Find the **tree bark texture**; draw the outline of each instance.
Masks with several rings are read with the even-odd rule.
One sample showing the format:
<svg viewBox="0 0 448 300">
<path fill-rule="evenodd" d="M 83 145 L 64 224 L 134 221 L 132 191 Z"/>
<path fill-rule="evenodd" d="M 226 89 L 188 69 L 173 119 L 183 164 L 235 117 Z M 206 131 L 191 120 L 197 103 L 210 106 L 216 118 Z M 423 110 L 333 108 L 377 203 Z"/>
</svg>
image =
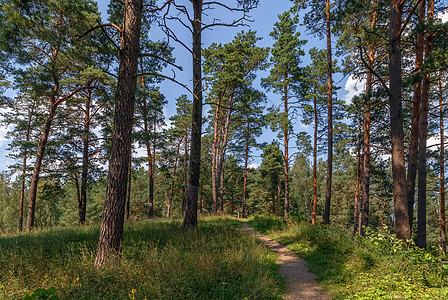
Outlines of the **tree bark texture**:
<svg viewBox="0 0 448 300">
<path fill-rule="evenodd" d="M 250 129 L 250 125 L 248 120 L 247 123 L 246 141 L 245 146 L 245 157 L 244 168 L 243 183 L 242 204 L 242 217 L 245 218 L 246 216 L 246 200 L 247 180 L 248 166 L 249 154 L 250 134 L 251 130 Z"/>
<path fill-rule="evenodd" d="M 332 174 L 333 162 L 332 164 L 333 156 L 333 136 L 332 113 L 332 105 L 333 107 L 332 94 L 333 87 L 332 78 L 332 58 L 331 35 L 330 12 L 330 1 L 326 0 L 326 28 L 327 50 L 327 89 L 328 129 L 328 138 L 327 163 L 326 192 L 325 207 L 323 224 L 330 224 L 330 214 L 332 191 Z"/>
<path fill-rule="evenodd" d="M 122 247 L 124 218 L 127 184 L 131 144 L 131 138 L 135 100 L 135 95 L 137 79 L 140 34 L 143 5 L 143 0 L 126 0 L 124 7 L 124 16 L 119 57 L 119 65 L 117 89 L 115 96 L 115 102 L 114 125 L 112 137 L 111 157 L 110 158 L 105 201 L 99 238 L 97 255 L 95 262 L 95 268 L 101 268 L 112 256 L 120 255 Z"/>
<path fill-rule="evenodd" d="M 362 172 L 361 167 L 361 158 L 360 147 L 358 148 L 357 159 L 357 167 L 356 180 L 355 193 L 354 214 L 354 229 L 353 234 L 355 235 L 358 231 L 360 235 L 361 233 L 361 228 L 358 228 L 359 222 L 358 223 L 360 207 L 359 199 L 362 176 L 361 173 Z"/>
<path fill-rule="evenodd" d="M 429 72 L 423 75 L 422 94 L 420 107 L 419 130 L 419 142 L 418 165 L 418 208 L 417 231 L 417 240 L 416 245 L 421 248 L 426 248 L 426 212 L 427 200 L 426 196 L 427 186 L 426 170 L 427 154 L 426 155 L 427 147 L 428 115 L 429 105 L 429 93 L 431 80 Z M 432 53 L 433 39 L 433 32 L 427 32 L 426 35 L 425 60 L 428 60 Z M 434 17 L 434 0 L 428 0 L 427 21 L 432 21 Z"/>
<path fill-rule="evenodd" d="M 392 164 L 393 186 L 394 204 L 396 227 L 396 232 L 397 238 L 404 240 L 410 239 L 409 214 L 408 214 L 406 194 L 406 175 L 404 155 L 404 141 L 403 124 L 402 101 L 402 91 L 401 50 L 401 37 L 400 35 L 403 4 L 401 0 L 391 0 L 390 24 L 389 66 L 390 72 L 390 98 L 389 96 L 390 108 L 391 136 L 392 148 Z"/>
<path fill-rule="evenodd" d="M 192 0 L 194 14 L 193 31 L 193 97 L 192 120 L 191 138 L 190 143 L 191 144 L 189 176 L 189 181 L 186 198 L 186 211 L 182 227 L 186 229 L 197 227 L 197 209 L 200 177 L 201 149 L 202 119 L 202 82 L 201 59 L 201 45 L 202 15 L 202 0 Z"/>
</svg>

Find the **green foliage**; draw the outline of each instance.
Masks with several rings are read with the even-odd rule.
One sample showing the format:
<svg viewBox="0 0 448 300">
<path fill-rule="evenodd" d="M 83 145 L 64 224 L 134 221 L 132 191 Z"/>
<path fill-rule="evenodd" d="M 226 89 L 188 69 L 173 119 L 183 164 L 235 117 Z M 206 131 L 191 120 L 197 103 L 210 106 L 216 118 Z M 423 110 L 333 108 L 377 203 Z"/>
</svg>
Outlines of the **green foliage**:
<svg viewBox="0 0 448 300">
<path fill-rule="evenodd" d="M 375 232 L 367 228 L 365 237 L 354 236 L 349 232 L 341 228 L 326 226 L 313 226 L 303 223 L 286 228 L 282 231 L 271 232 L 271 237 L 283 244 L 306 260 L 311 270 L 318 275 L 318 279 L 333 295 L 335 299 L 445 299 L 448 295 L 448 291 L 445 287 L 448 282 L 448 267 L 445 260 L 412 244 L 406 244 L 389 233 L 387 226 Z M 252 224 L 257 228 L 257 223 Z"/>
<path fill-rule="evenodd" d="M 25 300 L 30 300 L 34 299 L 45 300 L 59 300 L 58 296 L 56 294 L 55 296 L 56 290 L 54 287 L 51 287 L 47 289 L 36 289 L 31 295 L 27 295 L 22 299 Z"/>
<path fill-rule="evenodd" d="M 136 299 L 208 299 L 281 299 L 284 282 L 277 272 L 276 256 L 262 245 L 253 237 L 239 230 L 241 223 L 237 219 L 221 218 L 200 219 L 198 230 L 186 232 L 182 230 L 180 220 L 169 221 L 157 220 L 128 224 L 125 228 L 122 258 L 120 262 L 114 262 L 103 270 L 95 270 L 93 264 L 95 256 L 98 233 L 98 227 L 88 226 L 80 228 L 54 229 L 50 231 L 35 231 L 30 234 L 0 237 L 0 299 L 17 299 L 33 292 L 48 296 L 53 290 L 35 290 L 50 286 L 54 287 L 61 299 Z"/>
<path fill-rule="evenodd" d="M 269 215 L 257 215 L 252 218 L 251 218 L 249 222 L 250 226 L 254 227 L 255 228 L 259 231 L 263 233 L 267 233 L 271 231 L 282 230 L 286 227 L 286 221 L 282 218 L 277 216 Z"/>
</svg>

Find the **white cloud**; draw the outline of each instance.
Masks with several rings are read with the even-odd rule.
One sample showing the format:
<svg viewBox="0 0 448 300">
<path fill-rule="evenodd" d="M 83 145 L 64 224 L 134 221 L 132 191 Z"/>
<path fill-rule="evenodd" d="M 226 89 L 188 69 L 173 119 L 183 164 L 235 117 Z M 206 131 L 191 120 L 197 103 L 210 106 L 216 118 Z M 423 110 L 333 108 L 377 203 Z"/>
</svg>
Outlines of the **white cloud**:
<svg viewBox="0 0 448 300">
<path fill-rule="evenodd" d="M 446 10 L 442 12 L 437 14 L 436 17 L 436 18 L 440 18 L 443 23 L 444 23 L 448 22 L 448 10 Z"/>
<path fill-rule="evenodd" d="M 260 164 L 258 163 L 252 163 L 249 165 L 249 169 L 250 168 L 258 169 L 256 168 L 260 167 Z"/>
<path fill-rule="evenodd" d="M 344 99 L 347 104 L 351 104 L 353 97 L 360 95 L 363 92 L 365 84 L 365 79 L 355 79 L 353 75 L 350 75 L 345 84 L 344 89 L 347 93 Z"/>
</svg>

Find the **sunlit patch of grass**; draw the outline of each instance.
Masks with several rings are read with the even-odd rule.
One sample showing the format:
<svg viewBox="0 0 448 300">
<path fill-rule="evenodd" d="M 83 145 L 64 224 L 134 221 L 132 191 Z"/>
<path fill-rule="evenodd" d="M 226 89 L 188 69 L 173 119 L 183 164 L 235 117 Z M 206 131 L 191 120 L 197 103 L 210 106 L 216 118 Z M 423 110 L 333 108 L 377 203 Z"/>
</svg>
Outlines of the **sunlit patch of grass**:
<svg viewBox="0 0 448 300">
<path fill-rule="evenodd" d="M 238 230 L 241 224 L 238 220 L 227 218 L 207 218 L 200 221 L 198 229 L 194 231 L 182 231 L 180 221 L 155 220 L 126 224 L 122 260 L 113 267 L 97 271 L 93 267 L 98 236 L 98 227 L 88 227 L 38 231 L 32 233 L 0 238 L 0 299 L 18 299 L 38 288 L 56 287 L 57 295 L 62 299 L 131 299 L 211 299 L 281 299 L 284 288 L 283 279 L 278 275 L 275 255 L 263 246 L 251 236 Z"/>
</svg>

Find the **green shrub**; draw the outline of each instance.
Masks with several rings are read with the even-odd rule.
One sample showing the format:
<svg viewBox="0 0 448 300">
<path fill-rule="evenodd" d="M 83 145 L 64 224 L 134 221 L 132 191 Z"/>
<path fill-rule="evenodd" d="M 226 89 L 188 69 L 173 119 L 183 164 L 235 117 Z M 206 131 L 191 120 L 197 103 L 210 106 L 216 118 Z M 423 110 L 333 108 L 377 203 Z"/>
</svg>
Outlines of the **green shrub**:
<svg viewBox="0 0 448 300">
<path fill-rule="evenodd" d="M 266 233 L 270 231 L 277 230 L 275 231 L 283 230 L 286 226 L 286 221 L 282 218 L 277 216 L 271 215 L 259 215 L 255 216 L 249 220 L 249 225 L 255 228 L 259 231 L 263 233 Z"/>
</svg>

